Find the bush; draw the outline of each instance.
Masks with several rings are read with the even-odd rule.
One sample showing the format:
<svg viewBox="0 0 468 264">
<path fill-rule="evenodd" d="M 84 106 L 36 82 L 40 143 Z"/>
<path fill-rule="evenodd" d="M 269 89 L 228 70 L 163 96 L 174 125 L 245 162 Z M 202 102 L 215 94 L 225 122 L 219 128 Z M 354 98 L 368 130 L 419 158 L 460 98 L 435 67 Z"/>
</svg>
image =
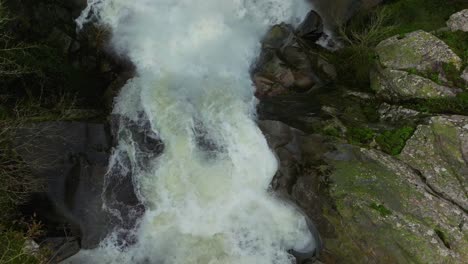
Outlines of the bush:
<svg viewBox="0 0 468 264">
<path fill-rule="evenodd" d="M 338 29 L 338 35 L 345 45 L 343 48 L 333 53 L 330 59 L 337 67 L 338 75 L 343 83 L 352 86 L 368 87 L 370 82 L 369 77 L 369 73 L 375 62 L 376 56 L 374 48 L 380 41 L 389 36 L 389 32 L 393 31 L 393 26 L 388 23 L 390 15 L 387 8 L 378 8 L 364 13 L 360 13 L 347 23 L 339 24 Z"/>
</svg>

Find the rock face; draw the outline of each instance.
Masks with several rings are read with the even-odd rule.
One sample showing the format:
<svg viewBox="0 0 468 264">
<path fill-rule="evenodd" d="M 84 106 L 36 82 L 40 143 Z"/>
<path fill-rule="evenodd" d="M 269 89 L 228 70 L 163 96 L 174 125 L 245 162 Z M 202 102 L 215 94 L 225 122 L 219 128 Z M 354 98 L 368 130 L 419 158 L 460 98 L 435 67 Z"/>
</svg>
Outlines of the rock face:
<svg viewBox="0 0 468 264">
<path fill-rule="evenodd" d="M 422 31 L 415 31 L 403 37 L 395 36 L 381 42 L 376 48 L 379 60 L 379 64 L 371 74 L 371 86 L 376 92 L 378 96 L 386 100 L 393 101 L 397 101 L 413 99 L 425 99 L 447 97 L 453 97 L 463 90 L 453 86 L 453 82 L 447 79 L 452 75 L 449 71 L 461 71 L 462 61 L 445 43 L 429 33 Z"/>
<path fill-rule="evenodd" d="M 436 193 L 451 201 L 467 211 L 468 208 L 468 117 L 462 116 L 437 116 L 431 118 L 428 124 L 420 125 L 417 129 L 414 135 L 407 143 L 400 157 L 400 158 L 419 171 L 420 171 L 426 182 Z"/>
<path fill-rule="evenodd" d="M 453 31 L 459 31 L 468 32 L 468 8 L 457 13 L 453 14 L 447 22 L 447 26 Z"/>
<path fill-rule="evenodd" d="M 35 205 L 33 200 L 31 206 L 36 207 L 38 217 L 46 223 L 51 222 L 67 222 L 71 224 L 75 234 L 81 236 L 81 247 L 86 248 L 92 248 L 96 246 L 112 227 L 109 215 L 102 210 L 102 201 L 101 196 L 109 155 L 110 139 L 104 125 L 79 122 L 45 122 L 29 124 L 18 131 L 16 137 L 17 150 L 36 176 L 45 179 L 48 185 L 44 200 Z M 56 211 L 56 216 L 47 211 Z M 45 206 L 45 203 L 50 203 L 50 206 Z M 45 211 L 40 210 L 45 207 Z"/>
<path fill-rule="evenodd" d="M 262 121 L 260 125 L 280 161 L 280 169 L 272 184 L 273 188 L 294 200 L 315 222 L 325 244 L 325 250 L 320 260 L 326 263 L 462 263 L 468 256 L 465 249 L 468 245 L 467 214 L 460 206 L 436 192 L 420 173 L 400 160 L 375 150 L 362 149 L 349 145 L 331 142 L 318 135 L 308 135 L 276 121 Z"/>
</svg>

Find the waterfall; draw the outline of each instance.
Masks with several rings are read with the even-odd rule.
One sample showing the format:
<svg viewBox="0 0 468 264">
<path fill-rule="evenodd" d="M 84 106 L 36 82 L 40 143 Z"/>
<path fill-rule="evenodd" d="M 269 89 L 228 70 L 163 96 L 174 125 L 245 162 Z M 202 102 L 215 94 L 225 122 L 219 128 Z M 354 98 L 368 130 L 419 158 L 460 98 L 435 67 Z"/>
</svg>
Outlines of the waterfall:
<svg viewBox="0 0 468 264">
<path fill-rule="evenodd" d="M 137 125 L 148 124 L 148 128 L 164 145 L 164 151 L 157 155 L 141 151 L 141 146 L 130 137 L 131 132 L 124 122 L 119 131 L 119 140 L 111 160 L 110 169 L 131 170 L 135 191 L 145 208 L 133 232 L 135 241 L 124 246 L 120 244 L 117 230 L 102 242 L 98 249 L 84 250 L 69 260 L 70 263 L 150 263 L 172 264 L 211 263 L 250 264 L 292 263 L 295 259 L 288 253 L 288 249 L 300 249 L 314 242 L 303 215 L 295 208 L 272 195 L 268 188 L 278 166 L 277 161 L 255 121 L 255 100 L 249 72 L 250 67 L 259 52 L 261 38 L 271 25 L 282 22 L 297 24 L 308 10 L 302 0 L 88 0 L 88 6 L 78 21 L 79 26 L 93 20 L 112 30 L 112 47 L 119 54 L 129 59 L 136 66 L 136 76 L 126 84 L 116 99 L 113 114 Z M 121 164 L 131 164 L 128 168 Z"/>
</svg>

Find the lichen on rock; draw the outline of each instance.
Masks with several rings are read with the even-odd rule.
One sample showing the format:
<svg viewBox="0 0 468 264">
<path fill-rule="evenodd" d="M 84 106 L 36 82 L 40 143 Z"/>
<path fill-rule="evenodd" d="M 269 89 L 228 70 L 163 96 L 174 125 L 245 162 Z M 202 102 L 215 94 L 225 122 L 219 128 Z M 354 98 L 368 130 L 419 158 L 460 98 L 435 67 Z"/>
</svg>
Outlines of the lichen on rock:
<svg viewBox="0 0 468 264">
<path fill-rule="evenodd" d="M 420 125 L 413 136 L 407 143 L 400 156 L 400 158 L 416 169 L 419 170 L 429 186 L 441 195 L 452 201 L 465 210 L 468 210 L 468 191 L 467 187 L 468 179 L 468 117 L 464 116 L 436 116 L 431 118 L 428 123 Z"/>
</svg>

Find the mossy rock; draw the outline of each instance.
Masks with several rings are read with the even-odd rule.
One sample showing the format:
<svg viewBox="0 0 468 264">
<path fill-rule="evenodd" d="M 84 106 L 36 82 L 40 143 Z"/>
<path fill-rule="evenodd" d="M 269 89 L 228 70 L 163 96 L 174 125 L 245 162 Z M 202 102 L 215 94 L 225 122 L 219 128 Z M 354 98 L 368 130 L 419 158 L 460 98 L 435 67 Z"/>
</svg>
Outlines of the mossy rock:
<svg viewBox="0 0 468 264">
<path fill-rule="evenodd" d="M 421 71 L 430 71 L 445 63 L 455 65 L 458 70 L 460 70 L 462 65 L 462 61 L 460 57 L 451 50 L 448 45 L 433 35 L 421 30 L 413 32 L 403 36 L 395 36 L 383 41 L 377 45 L 376 50 L 380 60 L 380 62 L 384 67 L 399 70 L 404 70 L 415 69 Z"/>
<path fill-rule="evenodd" d="M 448 87 L 437 83 L 429 79 L 406 71 L 392 69 L 386 68 L 388 69 L 380 69 L 374 72 L 371 76 L 371 86 L 378 96 L 389 101 L 398 101 L 414 99 L 424 99 L 439 98 L 454 97 L 461 91 L 460 89 Z"/>
<path fill-rule="evenodd" d="M 468 161 L 468 117 L 464 116 L 438 116 L 430 118 L 428 124 L 419 125 L 413 136 L 407 143 L 400 156 L 401 159 L 420 171 L 427 182 L 434 190 L 451 200 L 466 210 L 468 209 Z"/>
<path fill-rule="evenodd" d="M 466 220 L 466 213 L 451 202 L 431 194 L 427 191 L 427 187 L 416 172 L 412 169 L 397 159 L 375 150 L 369 150 L 346 146 L 338 147 L 335 154 L 330 155 L 330 163 L 334 165 L 335 169 L 330 175 L 330 195 L 335 203 L 335 209 L 325 211 L 326 218 L 335 226 L 335 236 L 324 237 L 327 250 L 337 257 L 337 263 L 462 263 L 468 256 L 465 249 L 468 245 L 468 234 L 465 228 L 460 229 L 459 225 Z"/>
</svg>

